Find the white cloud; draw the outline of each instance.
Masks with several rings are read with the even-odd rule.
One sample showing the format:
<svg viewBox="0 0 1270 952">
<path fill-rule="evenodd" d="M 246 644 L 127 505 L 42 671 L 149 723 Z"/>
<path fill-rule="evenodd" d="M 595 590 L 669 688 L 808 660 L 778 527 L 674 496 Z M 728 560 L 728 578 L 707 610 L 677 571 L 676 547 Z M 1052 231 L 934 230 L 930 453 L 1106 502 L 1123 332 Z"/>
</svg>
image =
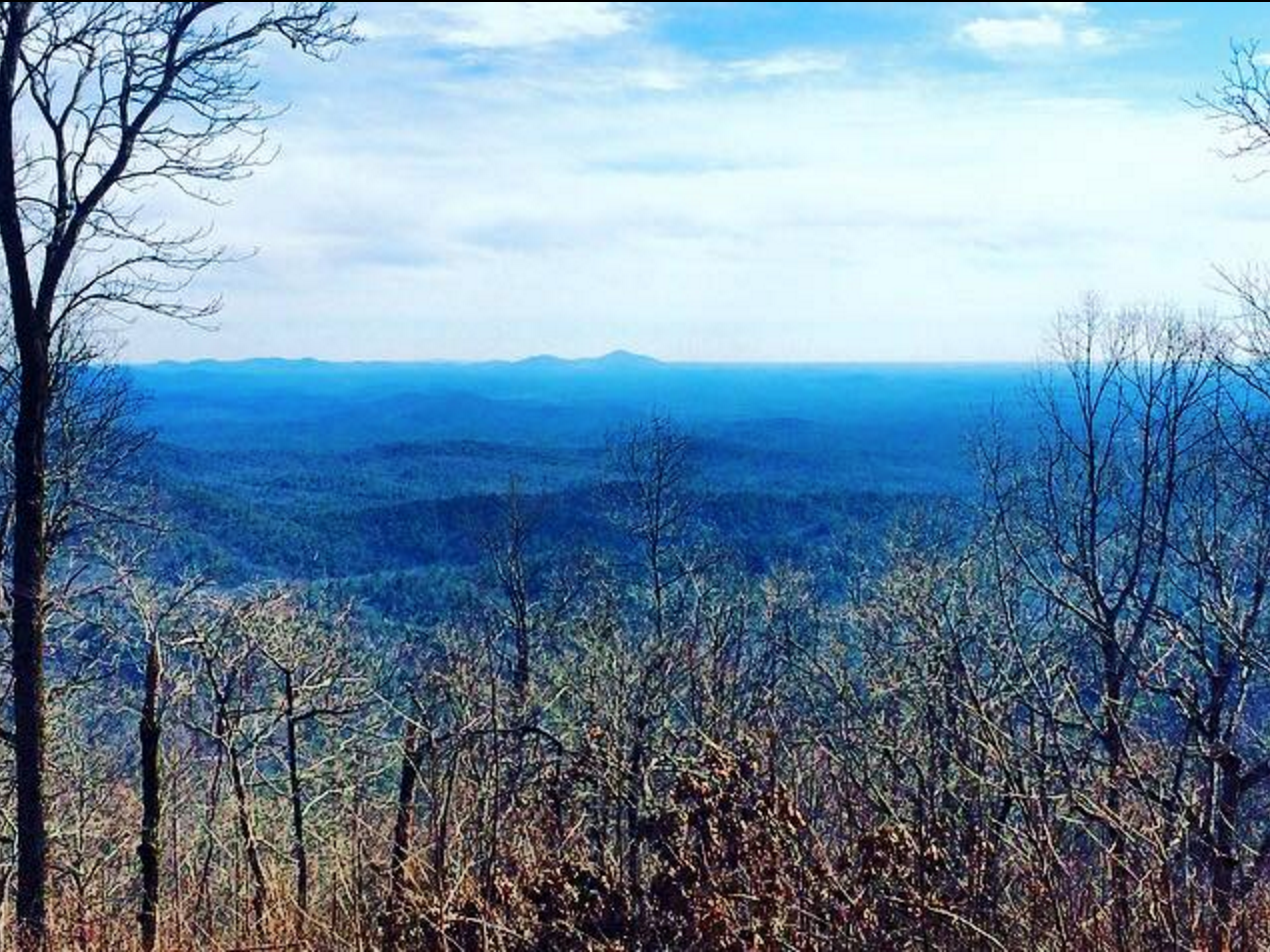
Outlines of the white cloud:
<svg viewBox="0 0 1270 952">
<path fill-rule="evenodd" d="M 812 51 L 798 51 L 794 50 L 777 53 L 766 57 L 733 61 L 728 65 L 728 69 L 735 74 L 759 80 L 788 78 L 818 73 L 830 73 L 844 70 L 848 59 L 841 54 Z"/>
<path fill-rule="evenodd" d="M 985 52 L 996 53 L 1049 48 L 1061 48 L 1066 42 L 1066 28 L 1060 20 L 1051 16 L 995 18 L 986 17 L 977 18 L 962 25 L 956 33 L 959 39 Z"/>
<path fill-rule="evenodd" d="M 1184 107 L 1142 110 L 1117 101 L 1029 97 L 1014 78 L 889 79 L 863 87 L 831 73 L 812 83 L 714 83 L 668 97 L 575 81 L 563 67 L 558 86 L 527 86 L 499 76 L 408 91 L 370 79 L 360 92 L 332 75 L 325 95 L 311 95 L 277 128 L 283 156 L 236 192 L 236 204 L 217 211 L 220 237 L 239 247 L 261 246 L 259 258 L 219 273 L 227 301 L 220 334 L 211 336 L 156 322 L 134 337 L 129 357 L 274 354 L 353 358 L 513 357 L 535 352 L 598 353 L 621 345 L 671 358 L 906 359 L 1031 358 L 1041 346 L 1053 312 L 1095 288 L 1120 301 L 1159 297 L 1187 305 L 1210 301 L 1211 261 L 1241 261 L 1258 246 L 1265 224 L 1253 215 L 1270 183 L 1238 183 L 1216 156 L 1203 119 Z M 348 52 L 347 75 L 358 75 L 376 53 L 367 46 Z"/>
<path fill-rule="evenodd" d="M 624 82 L 633 88 L 659 92 L 678 92 L 693 84 L 695 79 L 688 71 L 665 66 L 647 66 L 624 70 L 621 75 Z"/>
<path fill-rule="evenodd" d="M 990 56 L 1009 57 L 1032 53 L 1060 51 L 1066 49 L 1092 50 L 1109 48 L 1112 44 L 1112 36 L 1108 30 L 1087 23 L 1093 9 L 1084 3 L 1013 3 L 998 5 L 1002 12 L 1012 14 L 1008 16 L 979 17 L 960 25 L 955 34 L 955 39 Z"/>
<path fill-rule="evenodd" d="M 417 44 L 368 43 L 347 51 L 336 70 L 303 61 L 286 66 L 297 106 L 277 123 L 280 159 L 234 191 L 235 204 L 216 210 L 218 238 L 261 255 L 212 277 L 227 299 L 219 335 L 154 321 L 132 337 L 129 358 L 275 355 L 399 359 L 512 357 L 544 351 L 585 355 L 625 347 L 675 359 L 1029 359 L 1038 352 L 1054 312 L 1094 288 L 1116 301 L 1159 297 L 1185 306 L 1211 302 L 1211 261 L 1243 261 L 1262 244 L 1270 178 L 1241 184 L 1211 151 L 1214 132 L 1172 97 L 1137 107 L 1121 101 L 1038 95 L 1050 77 L 898 69 L 873 58 L 866 79 L 849 68 L 859 54 L 798 47 L 719 62 L 638 31 L 616 44 L 555 47 L 487 58 L 491 66 L 473 71 L 471 52 L 418 54 Z M 1002 8 L 997 19 L 1055 19 L 1068 52 L 1104 41 L 1082 13 Z M 1055 47 L 1006 47 L 1021 56 Z"/>
<path fill-rule="evenodd" d="M 638 12 L 635 4 L 604 2 L 451 2 L 446 3 L 390 4 L 370 4 L 363 13 L 359 22 L 363 33 L 371 38 L 414 35 L 443 46 L 482 49 L 505 49 L 540 46 L 563 42 L 601 39 L 629 31 L 636 25 Z"/>
<path fill-rule="evenodd" d="M 1027 2 L 1023 3 L 1013 3 L 1001 4 L 1001 6 L 1031 10 L 1037 10 L 1064 16 L 1078 17 L 1086 15 L 1089 11 L 1089 4 L 1082 2 Z"/>
<path fill-rule="evenodd" d="M 536 59 L 532 70 L 503 80 L 508 88 L 524 83 L 537 92 L 569 97 L 602 91 L 613 93 L 640 91 L 655 93 L 706 93 L 737 85 L 778 84 L 802 79 L 822 81 L 845 73 L 852 59 L 841 51 L 791 48 L 772 52 L 762 57 L 715 60 L 698 56 L 639 46 L 625 51 L 618 60 L 588 58 L 561 69 L 559 64 Z"/>
<path fill-rule="evenodd" d="M 1078 46 L 1089 49 L 1107 47 L 1111 41 L 1110 33 L 1104 29 L 1096 27 L 1086 27 L 1075 32 L 1075 40 Z"/>
</svg>

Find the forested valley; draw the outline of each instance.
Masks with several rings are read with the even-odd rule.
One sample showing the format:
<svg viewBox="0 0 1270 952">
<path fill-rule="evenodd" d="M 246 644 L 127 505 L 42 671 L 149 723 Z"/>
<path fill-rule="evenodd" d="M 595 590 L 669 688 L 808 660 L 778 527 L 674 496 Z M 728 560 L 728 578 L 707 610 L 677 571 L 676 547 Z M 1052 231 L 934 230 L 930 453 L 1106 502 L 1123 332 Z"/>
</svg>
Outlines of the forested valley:
<svg viewBox="0 0 1270 952">
<path fill-rule="evenodd" d="M 219 189 L 250 169 L 270 114 L 256 102 L 251 55 L 261 43 L 325 59 L 354 39 L 353 24 L 330 4 L 276 5 L 0 3 L 0 217 L 7 309 L 0 376 L 5 650 L 0 738 L 0 947 L 28 950 L 334 950 L 540 952 L 620 950 L 1253 950 L 1270 945 L 1270 282 L 1258 268 L 1220 273 L 1229 313 L 1193 316 L 1167 304 L 1122 307 L 1093 295 L 1058 312 L 1051 350 L 1030 367 L 718 367 L 661 363 L 621 352 L 595 361 L 369 367 L 279 362 L 126 366 L 113 362 L 100 326 L 119 316 L 201 320 L 212 306 L 188 303 L 186 277 L 222 259 L 203 235 L 154 230 L 131 204 L 137 188 Z M 1201 105 L 1250 153 L 1270 142 L 1270 74 L 1250 45 Z"/>
</svg>

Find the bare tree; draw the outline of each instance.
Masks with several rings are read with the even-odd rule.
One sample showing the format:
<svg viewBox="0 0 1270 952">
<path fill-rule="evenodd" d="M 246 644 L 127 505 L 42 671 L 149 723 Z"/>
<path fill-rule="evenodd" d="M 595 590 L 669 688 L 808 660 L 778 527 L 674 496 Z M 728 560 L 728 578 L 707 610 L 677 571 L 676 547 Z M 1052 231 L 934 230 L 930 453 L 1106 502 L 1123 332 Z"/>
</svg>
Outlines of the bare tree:
<svg viewBox="0 0 1270 952">
<path fill-rule="evenodd" d="M 622 499 L 618 517 L 639 546 L 650 598 L 653 635 L 659 639 L 663 633 L 668 589 L 683 575 L 683 566 L 675 564 L 677 548 L 683 541 L 695 509 L 694 500 L 689 490 L 692 476 L 692 441 L 669 418 L 656 415 L 634 425 L 611 439 L 609 447 L 610 467 L 617 480 Z"/>
<path fill-rule="evenodd" d="M 271 612 L 258 618 L 261 628 L 256 634 L 261 654 L 279 675 L 278 693 L 283 733 L 282 758 L 285 762 L 286 786 L 291 824 L 291 854 L 294 866 L 297 913 L 297 934 L 302 937 L 310 909 L 311 877 L 306 817 L 310 801 L 304 780 L 306 751 L 302 750 L 303 732 L 312 725 L 339 722 L 366 708 L 369 698 L 367 681 L 357 669 L 355 654 L 347 634 L 349 627 L 348 609 L 308 606 L 300 596 L 281 593 L 273 602 Z"/>
<path fill-rule="evenodd" d="M 271 34 L 310 54 L 322 55 L 350 37 L 350 27 L 327 3 L 270 5 L 242 16 L 222 3 L 59 3 L 7 2 L 0 6 L 0 237 L 3 246 L 8 303 L 19 361 L 19 397 L 14 428 L 13 653 L 19 830 L 18 915 L 25 942 L 40 943 L 45 932 L 47 840 L 43 790 L 45 583 L 47 559 L 47 431 L 53 385 L 51 347 L 60 326 L 83 316 L 148 312 L 188 319 L 206 317 L 216 305 L 190 305 L 180 296 L 193 274 L 223 257 L 200 233 L 177 234 L 147 222 L 136 196 L 147 186 L 166 186 L 207 197 L 206 185 L 236 179 L 262 159 L 260 136 L 269 113 L 256 99 L 252 51 Z"/>
<path fill-rule="evenodd" d="M 989 484 L 1002 541 L 1038 594 L 1061 612 L 1077 638 L 1093 650 L 1078 669 L 1095 675 L 1089 693 L 1098 701 L 1085 715 L 1101 752 L 1100 795 L 1078 797 L 1077 806 L 1106 836 L 1112 934 L 1124 949 L 1133 941 L 1133 881 L 1136 874 L 1130 848 L 1128 793 L 1139 780 L 1129 736 L 1132 712 L 1137 702 L 1143 650 L 1166 594 L 1180 505 L 1186 491 L 1189 452 L 1211 421 L 1202 412 L 1211 393 L 1213 365 L 1200 340 L 1177 315 L 1164 311 L 1128 311 L 1111 315 L 1092 297 L 1079 311 L 1060 320 L 1057 344 L 1063 387 L 1049 383 L 1039 391 L 1044 423 L 1034 456 L 1019 466 L 990 468 Z"/>
<path fill-rule="evenodd" d="M 1235 948 L 1235 905 L 1244 868 L 1245 841 L 1255 827 L 1245 815 L 1246 804 L 1270 778 L 1270 749 L 1254 715 L 1264 705 L 1268 689 L 1264 660 L 1267 652 L 1266 599 L 1270 592 L 1270 499 L 1265 476 L 1266 445 L 1244 415 L 1242 399 L 1215 405 L 1214 414 L 1223 409 L 1207 446 L 1200 447 L 1191 490 L 1183 502 L 1176 539 L 1177 597 L 1160 607 L 1160 623 L 1169 635 L 1164 647 L 1179 656 L 1158 667 L 1159 689 L 1174 701 L 1194 741 L 1199 803 L 1191 824 L 1208 868 L 1210 917 L 1208 938 L 1211 949 Z M 1263 843 L 1253 867 L 1263 866 L 1270 858 Z"/>
<path fill-rule="evenodd" d="M 1261 155 L 1270 145 L 1270 68 L 1261 54 L 1257 40 L 1232 43 L 1229 61 L 1215 90 L 1198 94 L 1192 98 L 1192 103 L 1220 126 L 1222 132 L 1231 143 L 1221 154 L 1231 158 Z"/>
<path fill-rule="evenodd" d="M 527 716 L 535 635 L 540 624 L 539 598 L 542 572 L 531 551 L 536 527 L 534 514 L 529 510 L 518 480 L 513 476 L 509 480 L 498 530 L 487 534 L 484 541 L 488 562 L 496 580 L 502 603 L 497 609 L 510 633 L 513 651 L 512 686 L 518 709 L 517 718 Z"/>
<path fill-rule="evenodd" d="M 395 952 L 401 941 L 409 862 L 415 825 L 416 793 L 419 777 L 420 745 L 420 727 L 412 712 L 405 719 L 401 749 L 401 759 L 397 789 L 389 870 L 389 881 L 387 905 L 381 918 L 382 944 L 385 952 Z"/>
<path fill-rule="evenodd" d="M 630 694 L 629 742 L 625 768 L 625 874 L 635 899 L 637 919 L 641 903 L 644 806 L 650 750 L 650 732 L 665 700 L 675 656 L 667 631 L 668 602 L 677 584 L 689 575 L 685 544 L 695 509 L 695 498 L 691 492 L 692 466 L 692 440 L 669 419 L 656 415 L 633 425 L 609 442 L 610 463 L 623 499 L 617 514 L 638 549 L 649 604 L 647 637 L 637 637 L 638 668 Z"/>
<path fill-rule="evenodd" d="M 258 937 L 263 937 L 270 904 L 270 893 L 251 795 L 248 776 L 261 743 L 273 730 L 276 721 L 266 714 L 264 702 L 251 690 L 254 685 L 253 671 L 260 660 L 255 613 L 270 610 L 266 604 L 247 601 L 216 607 L 206 630 L 201 632 L 196 647 L 205 685 L 211 704 L 211 725 L 209 735 L 218 748 L 218 761 L 226 764 L 235 810 L 235 819 L 251 883 L 251 928 Z"/>
<path fill-rule="evenodd" d="M 142 659 L 142 695 L 137 726 L 139 743 L 142 819 L 137 853 L 141 869 L 141 894 L 138 913 L 139 937 L 143 952 L 152 952 L 158 945 L 161 878 L 163 803 L 163 729 L 168 697 L 165 656 L 174 642 L 180 639 L 188 625 L 187 608 L 190 601 L 205 584 L 204 579 L 193 577 L 171 588 L 159 587 L 136 568 L 144 553 L 133 553 L 124 558 L 113 552 L 107 557 L 113 567 L 115 593 L 121 617 L 105 619 L 105 624 L 120 641 L 140 644 Z"/>
</svg>

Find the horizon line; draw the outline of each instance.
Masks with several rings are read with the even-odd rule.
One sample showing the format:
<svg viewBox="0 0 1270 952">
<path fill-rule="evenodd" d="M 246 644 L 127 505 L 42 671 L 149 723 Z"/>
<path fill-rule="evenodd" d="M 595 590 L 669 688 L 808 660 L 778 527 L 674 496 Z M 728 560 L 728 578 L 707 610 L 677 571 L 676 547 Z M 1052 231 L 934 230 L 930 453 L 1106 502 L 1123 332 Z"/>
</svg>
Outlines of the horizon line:
<svg viewBox="0 0 1270 952">
<path fill-rule="evenodd" d="M 796 366 L 819 367 L 910 366 L 1022 367 L 1051 362 L 1042 357 L 1022 358 L 983 358 L 955 357 L 934 359 L 921 357 L 879 358 L 862 357 L 826 359 L 770 358 L 663 358 L 627 350 L 616 350 L 601 354 L 570 357 L 547 353 L 539 353 L 518 357 L 455 358 L 447 357 L 393 358 L 337 358 L 306 356 L 292 357 L 273 355 L 258 355 L 238 357 L 196 357 L 106 361 L 117 366 L 138 368 L 168 366 L 271 364 L 315 364 L 357 366 L 457 366 L 557 364 L 563 365 L 596 364 L 630 368 L 644 366 L 691 367 Z"/>
</svg>

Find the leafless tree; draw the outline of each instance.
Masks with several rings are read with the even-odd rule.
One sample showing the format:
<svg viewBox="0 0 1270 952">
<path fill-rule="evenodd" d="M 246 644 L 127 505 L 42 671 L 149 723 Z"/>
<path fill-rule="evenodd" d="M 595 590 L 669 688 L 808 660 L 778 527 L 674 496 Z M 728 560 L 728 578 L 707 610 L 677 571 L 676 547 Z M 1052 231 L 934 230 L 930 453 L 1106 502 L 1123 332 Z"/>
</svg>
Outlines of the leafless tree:
<svg viewBox="0 0 1270 952">
<path fill-rule="evenodd" d="M 44 802 L 44 658 L 48 423 L 53 387 L 51 349 L 59 328 L 86 315 L 152 313 L 187 319 L 206 317 L 215 305 L 189 304 L 181 295 L 192 275 L 223 256 L 198 233 L 177 234 L 148 222 L 138 199 L 142 189 L 156 185 L 206 197 L 208 186 L 238 178 L 264 157 L 259 136 L 269 113 L 256 99 L 252 51 L 272 35 L 307 53 L 322 55 L 349 38 L 349 25 L 326 4 L 271 5 L 241 13 L 222 3 L 9 3 L 0 7 L 0 237 L 4 252 L 6 289 L 19 367 L 19 398 L 14 428 L 13 646 L 19 829 L 18 913 L 25 942 L 42 943 L 45 927 L 47 838 Z"/>
<path fill-rule="evenodd" d="M 624 503 L 617 514 L 638 549 L 650 608 L 648 638 L 638 638 L 638 674 L 629 698 L 631 706 L 630 737 L 626 768 L 625 813 L 625 872 L 637 900 L 642 886 L 642 824 L 649 756 L 649 733 L 664 702 L 675 655 L 667 628 L 668 600 L 675 588 L 688 574 L 686 541 L 696 502 L 691 490 L 692 470 L 692 443 L 688 436 L 670 419 L 656 414 L 609 439 L 609 461 Z"/>
<path fill-rule="evenodd" d="M 513 653 L 512 686 L 521 718 L 528 712 L 535 638 L 543 621 L 540 601 L 543 597 L 542 567 L 533 549 L 536 519 L 515 476 L 509 480 L 497 529 L 485 535 L 484 542 L 488 563 L 495 577 L 500 600 L 496 610 L 510 633 Z"/>
<path fill-rule="evenodd" d="M 1132 940 L 1134 863 L 1130 853 L 1126 792 L 1135 783 L 1135 761 L 1129 738 L 1130 715 L 1137 701 L 1143 650 L 1167 590 L 1180 506 L 1186 491 L 1189 452 L 1212 422 L 1203 411 L 1211 392 L 1214 365 L 1201 340 L 1177 315 L 1166 310 L 1108 313 L 1096 299 L 1089 299 L 1080 310 L 1059 320 L 1057 344 L 1063 387 L 1048 381 L 1039 391 L 1044 423 L 1034 455 L 1020 466 L 988 468 L 996 523 L 1011 556 L 1040 594 L 1067 617 L 1075 634 L 1093 649 L 1084 668 L 1096 673 L 1095 708 L 1086 714 L 1102 755 L 1103 791 L 1080 806 L 1106 833 L 1112 933 L 1126 949 Z"/>
<path fill-rule="evenodd" d="M 117 548 L 106 556 L 113 575 L 111 590 L 107 593 L 108 603 L 118 611 L 99 612 L 104 635 L 125 644 L 132 643 L 141 648 L 142 694 L 138 717 L 138 728 L 142 816 L 138 852 L 141 871 L 141 893 L 138 915 L 140 945 L 145 952 L 152 952 L 158 945 L 162 865 L 164 756 L 163 747 L 164 716 L 172 692 L 166 682 L 166 654 L 187 635 L 190 624 L 188 616 L 189 603 L 207 582 L 195 576 L 171 588 L 156 585 L 138 568 L 145 550 L 123 553 Z"/>
<path fill-rule="evenodd" d="M 305 761 L 308 751 L 302 749 L 303 733 L 314 725 L 336 724 L 368 709 L 370 698 L 369 682 L 357 666 L 357 654 L 348 635 L 350 624 L 347 608 L 308 605 L 298 596 L 274 598 L 269 614 L 258 616 L 255 635 L 262 657 L 277 671 L 280 681 L 277 691 L 281 713 L 287 797 L 291 824 L 291 854 L 294 868 L 297 935 L 302 938 L 310 908 L 310 853 L 306 824 L 311 792 L 305 787 Z"/>
<path fill-rule="evenodd" d="M 1223 134 L 1231 143 L 1222 154 L 1234 158 L 1260 155 L 1270 144 L 1270 69 L 1261 55 L 1258 41 L 1232 42 L 1229 61 L 1215 90 L 1197 94 L 1192 100 L 1193 104 L 1219 125 Z"/>
<path fill-rule="evenodd" d="M 676 558 L 685 554 L 677 548 L 683 543 L 695 509 L 695 500 L 689 489 L 693 473 L 692 444 L 690 439 L 670 418 L 654 415 L 643 421 L 637 422 L 609 439 L 610 466 L 621 498 L 617 515 L 639 547 L 649 593 L 653 635 L 659 639 L 663 633 L 668 590 L 682 574 L 682 564 L 676 564 Z"/>
<path fill-rule="evenodd" d="M 1160 606 L 1160 623 L 1166 634 L 1160 663 L 1155 666 L 1156 688 L 1174 700 L 1195 746 L 1198 803 L 1191 821 L 1208 869 L 1210 900 L 1209 946 L 1217 950 L 1236 947 L 1234 912 L 1249 834 L 1256 828 L 1244 814 L 1248 800 L 1270 779 L 1270 753 L 1255 714 L 1268 700 L 1266 603 L 1270 581 L 1270 497 L 1260 467 L 1247 465 L 1266 451 L 1247 429 L 1240 400 L 1212 408 L 1219 416 L 1207 446 L 1198 446 L 1191 488 L 1179 511 L 1179 530 L 1173 544 L 1176 550 L 1176 596 Z"/>
<path fill-rule="evenodd" d="M 389 869 L 389 880 L 387 904 L 381 919 L 382 944 L 385 952 L 396 952 L 402 938 L 405 898 L 408 885 L 408 865 L 412 847 L 416 817 L 416 793 L 420 772 L 420 726 L 412 711 L 406 715 L 402 740 Z"/>
</svg>

